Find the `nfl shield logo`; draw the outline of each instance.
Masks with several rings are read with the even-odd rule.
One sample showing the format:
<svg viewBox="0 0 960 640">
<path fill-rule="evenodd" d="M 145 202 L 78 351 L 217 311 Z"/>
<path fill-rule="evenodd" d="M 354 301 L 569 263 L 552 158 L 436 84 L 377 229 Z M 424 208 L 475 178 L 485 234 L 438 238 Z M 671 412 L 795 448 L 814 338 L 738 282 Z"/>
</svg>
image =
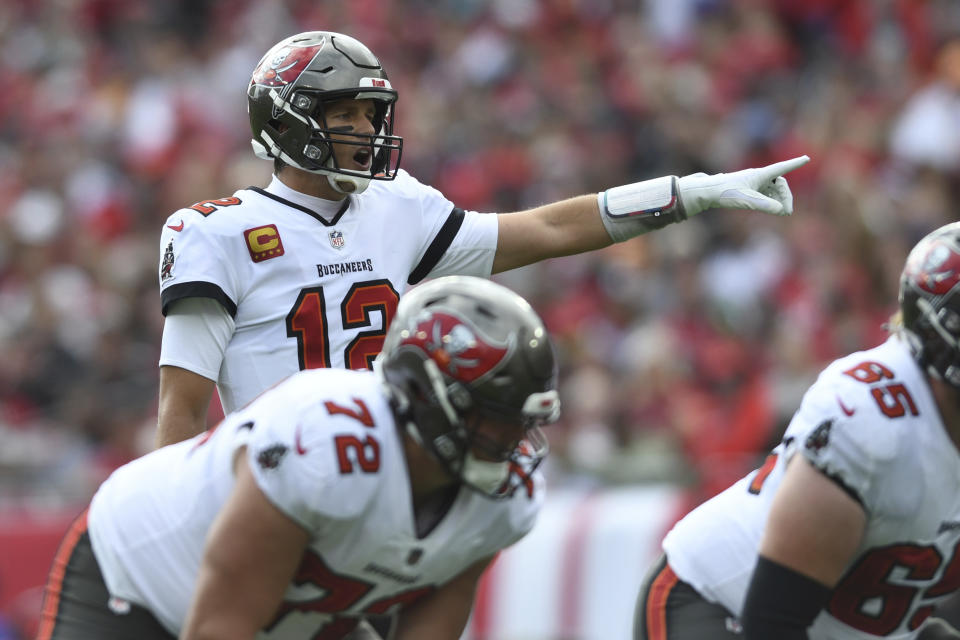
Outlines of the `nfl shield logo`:
<svg viewBox="0 0 960 640">
<path fill-rule="evenodd" d="M 330 241 L 332 247 L 339 250 L 343 248 L 345 243 L 343 233 L 339 231 L 335 230 L 329 233 L 329 237 Z"/>
</svg>

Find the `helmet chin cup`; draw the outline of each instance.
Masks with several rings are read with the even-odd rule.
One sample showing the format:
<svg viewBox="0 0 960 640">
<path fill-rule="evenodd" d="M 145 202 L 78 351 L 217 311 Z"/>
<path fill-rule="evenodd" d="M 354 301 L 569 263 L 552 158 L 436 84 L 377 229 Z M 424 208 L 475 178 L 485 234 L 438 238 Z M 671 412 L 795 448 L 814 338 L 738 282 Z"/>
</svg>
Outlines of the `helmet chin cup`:
<svg viewBox="0 0 960 640">
<path fill-rule="evenodd" d="M 462 482 L 486 494 L 493 496 L 498 494 L 508 480 L 510 473 L 510 462 L 492 462 L 480 460 L 474 456 L 472 452 L 468 452 L 465 457 L 461 473 Z"/>
<path fill-rule="evenodd" d="M 364 192 L 369 185 L 370 179 L 329 172 L 324 172 L 327 176 L 328 181 L 332 188 L 339 193 L 347 195 L 356 195 Z"/>
</svg>

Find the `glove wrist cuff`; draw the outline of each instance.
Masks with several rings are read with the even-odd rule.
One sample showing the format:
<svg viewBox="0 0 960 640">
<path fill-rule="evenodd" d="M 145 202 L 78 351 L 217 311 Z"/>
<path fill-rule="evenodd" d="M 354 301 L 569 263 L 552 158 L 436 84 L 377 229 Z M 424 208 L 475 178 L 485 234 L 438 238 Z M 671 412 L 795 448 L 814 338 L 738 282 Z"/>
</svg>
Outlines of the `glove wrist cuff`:
<svg viewBox="0 0 960 640">
<path fill-rule="evenodd" d="M 679 195 L 678 178 L 674 176 L 666 176 L 653 179 L 612 188 L 598 194 L 598 205 L 602 221 L 613 242 L 620 242 L 686 219 L 687 215 Z"/>
</svg>

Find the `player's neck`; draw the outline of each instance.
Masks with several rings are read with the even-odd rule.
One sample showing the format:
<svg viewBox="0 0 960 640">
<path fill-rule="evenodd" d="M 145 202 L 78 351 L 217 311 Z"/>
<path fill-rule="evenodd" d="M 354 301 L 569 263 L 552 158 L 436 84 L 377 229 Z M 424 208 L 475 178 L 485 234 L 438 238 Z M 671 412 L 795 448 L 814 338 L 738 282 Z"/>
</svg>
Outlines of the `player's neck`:
<svg viewBox="0 0 960 640">
<path fill-rule="evenodd" d="M 960 391 L 940 380 L 930 379 L 931 388 L 935 397 L 946 432 L 956 448 L 960 451 Z"/>
<path fill-rule="evenodd" d="M 282 171 L 276 174 L 277 178 L 288 187 L 294 190 L 307 195 L 333 201 L 341 201 L 347 196 L 335 190 L 331 185 L 326 175 L 312 173 L 300 170 L 293 167 L 285 167 Z"/>
<path fill-rule="evenodd" d="M 403 437 L 405 455 L 409 477 L 412 497 L 415 505 L 430 500 L 432 496 L 445 492 L 457 484 L 435 459 L 421 446 L 414 441 L 412 437 L 404 432 Z"/>
<path fill-rule="evenodd" d="M 459 484 L 448 475 L 436 460 L 419 445 L 405 432 L 403 438 L 406 463 L 409 475 L 414 524 L 418 537 L 424 537 L 442 520 L 455 500 L 459 489 Z"/>
</svg>

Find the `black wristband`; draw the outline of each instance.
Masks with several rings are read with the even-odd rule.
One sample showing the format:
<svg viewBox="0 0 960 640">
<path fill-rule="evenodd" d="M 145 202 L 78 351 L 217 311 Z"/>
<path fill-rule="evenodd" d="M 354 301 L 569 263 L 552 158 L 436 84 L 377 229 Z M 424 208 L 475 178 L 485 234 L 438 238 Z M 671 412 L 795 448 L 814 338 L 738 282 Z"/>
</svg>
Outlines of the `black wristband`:
<svg viewBox="0 0 960 640">
<path fill-rule="evenodd" d="M 741 619 L 745 640 L 807 640 L 806 630 L 828 602 L 832 590 L 823 584 L 780 564 L 760 556 L 749 585 Z"/>
</svg>

